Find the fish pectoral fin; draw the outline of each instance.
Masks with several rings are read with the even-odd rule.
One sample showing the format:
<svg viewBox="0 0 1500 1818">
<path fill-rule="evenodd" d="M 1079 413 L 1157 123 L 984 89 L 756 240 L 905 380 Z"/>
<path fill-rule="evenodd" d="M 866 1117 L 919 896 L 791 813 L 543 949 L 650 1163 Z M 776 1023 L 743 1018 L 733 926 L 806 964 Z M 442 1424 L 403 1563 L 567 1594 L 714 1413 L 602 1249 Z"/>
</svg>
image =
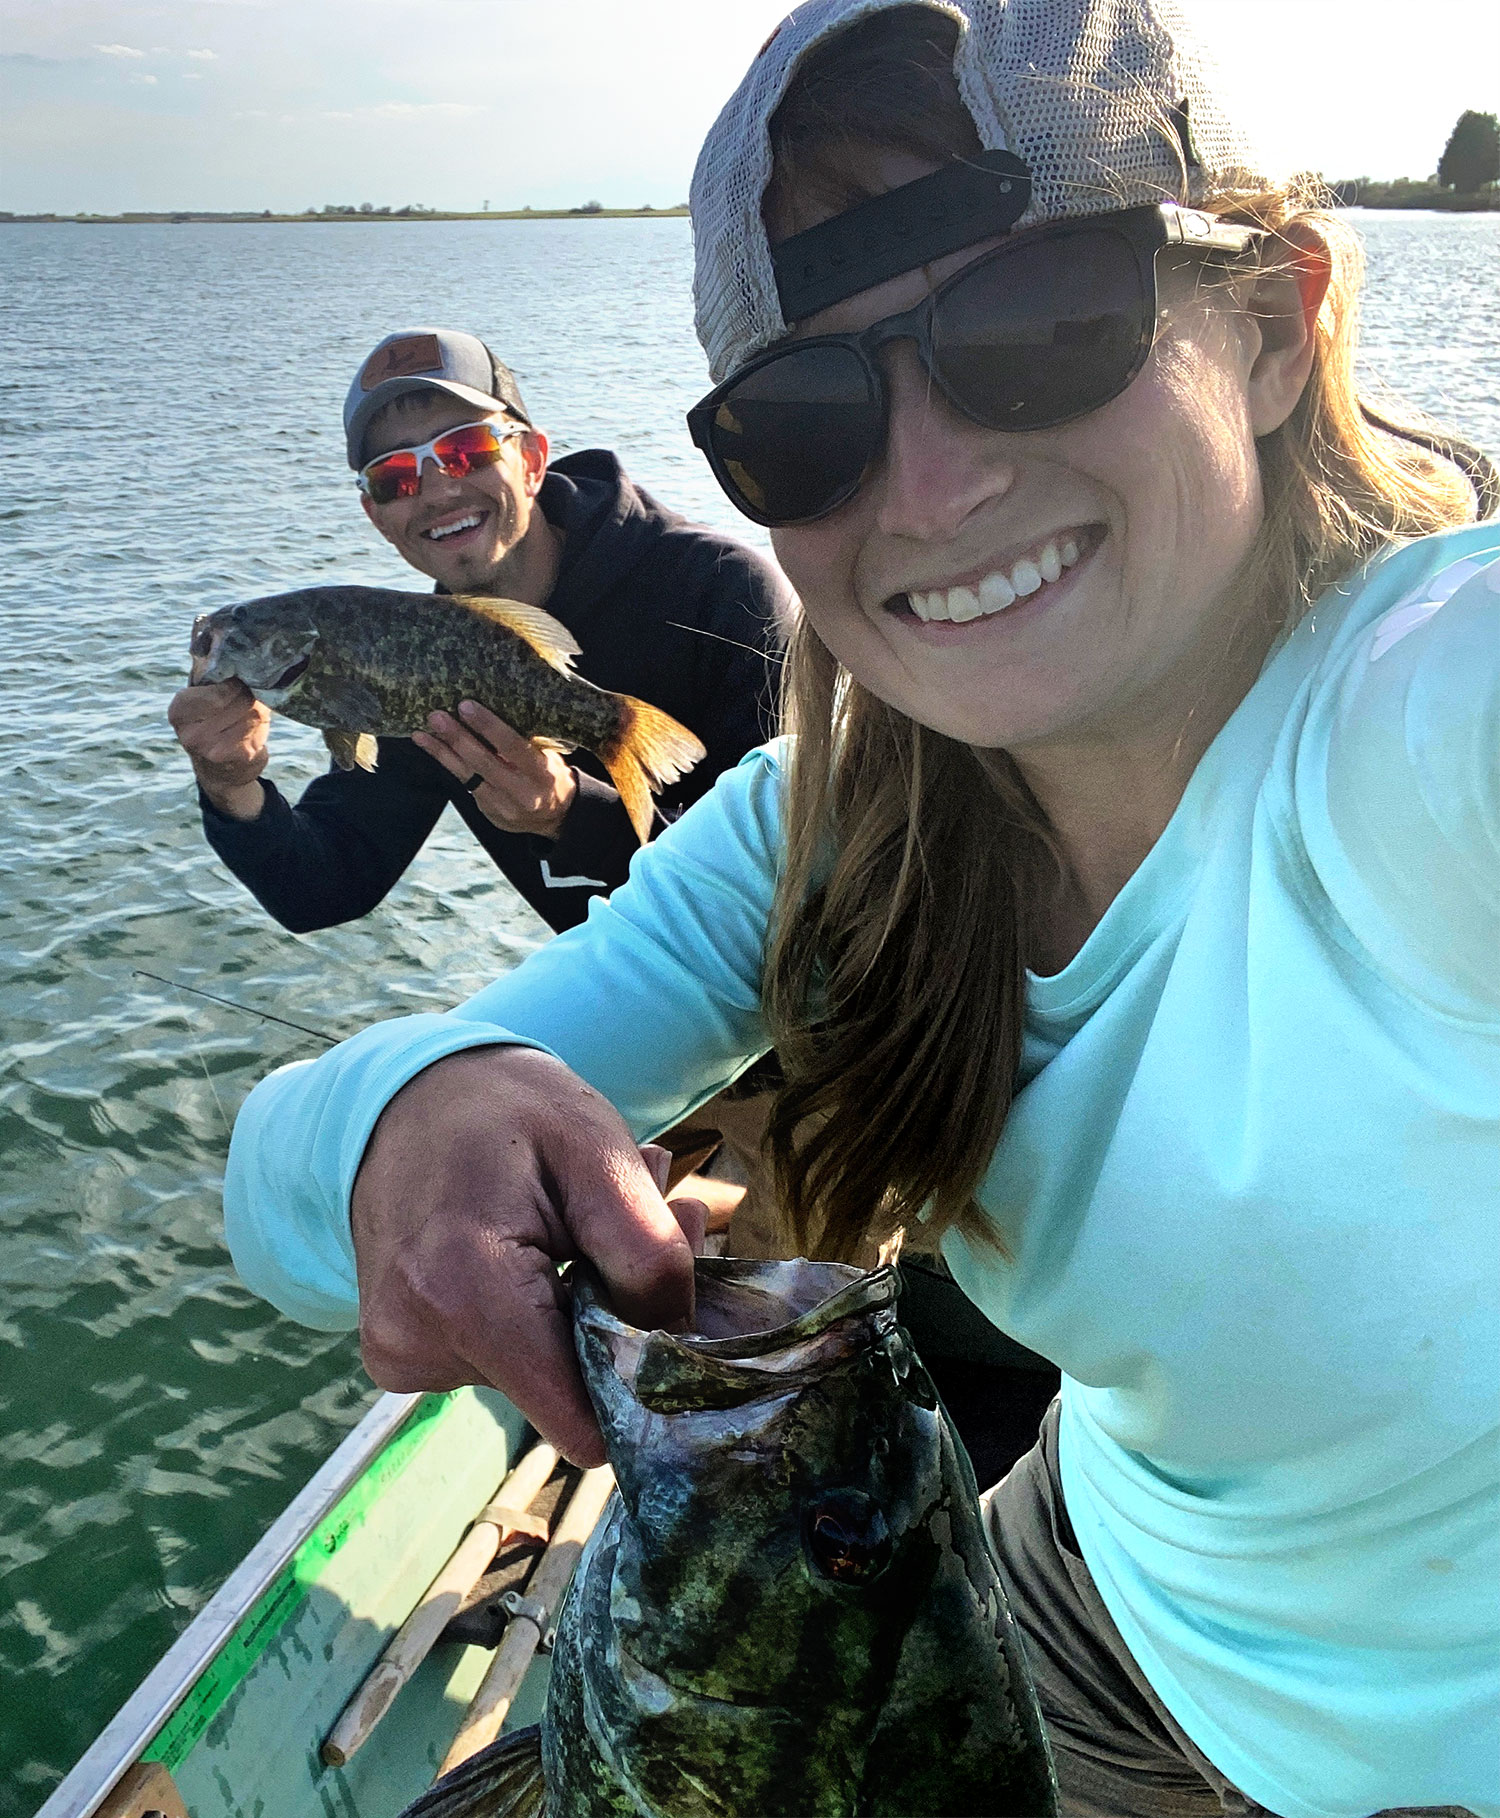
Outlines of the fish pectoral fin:
<svg viewBox="0 0 1500 1818">
<path fill-rule="evenodd" d="M 546 1788 L 543 1774 L 540 1726 L 534 1725 L 500 1738 L 459 1765 L 404 1810 L 398 1818 L 546 1818 Z"/>
<path fill-rule="evenodd" d="M 368 772 L 374 772 L 377 766 L 378 754 L 378 742 L 374 735 L 367 732 L 357 733 L 333 729 L 324 729 L 323 737 L 337 767 L 346 771 L 358 767 Z"/>
<path fill-rule="evenodd" d="M 581 654 L 581 648 L 565 626 L 541 608 L 517 601 L 476 595 L 455 595 L 457 603 L 476 614 L 504 627 L 530 646 L 536 654 L 563 673 L 572 673 L 572 658 Z"/>
</svg>

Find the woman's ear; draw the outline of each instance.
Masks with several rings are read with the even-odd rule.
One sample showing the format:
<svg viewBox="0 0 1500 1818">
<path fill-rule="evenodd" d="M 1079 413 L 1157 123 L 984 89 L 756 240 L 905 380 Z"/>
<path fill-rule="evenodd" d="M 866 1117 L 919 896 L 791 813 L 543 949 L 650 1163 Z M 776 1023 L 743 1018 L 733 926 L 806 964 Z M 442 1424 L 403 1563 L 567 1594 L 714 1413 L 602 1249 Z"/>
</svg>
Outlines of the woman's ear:
<svg viewBox="0 0 1500 1818">
<path fill-rule="evenodd" d="M 1309 225 L 1295 221 L 1279 233 L 1283 248 L 1274 267 L 1257 280 L 1247 306 L 1260 330 L 1260 347 L 1250 370 L 1248 389 L 1252 430 L 1257 439 L 1278 429 L 1292 413 L 1306 385 L 1316 349 L 1315 322 L 1331 278 L 1331 259 L 1325 243 Z"/>
</svg>

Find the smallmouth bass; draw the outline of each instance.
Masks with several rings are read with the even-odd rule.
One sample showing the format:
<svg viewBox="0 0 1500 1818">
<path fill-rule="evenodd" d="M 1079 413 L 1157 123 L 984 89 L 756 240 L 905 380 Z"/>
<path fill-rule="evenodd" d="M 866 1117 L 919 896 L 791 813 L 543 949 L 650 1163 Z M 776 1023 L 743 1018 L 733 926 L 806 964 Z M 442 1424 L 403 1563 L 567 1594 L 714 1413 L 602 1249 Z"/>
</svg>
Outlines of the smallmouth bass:
<svg viewBox="0 0 1500 1818">
<path fill-rule="evenodd" d="M 896 1316 L 897 1272 L 818 1263 L 698 1260 L 696 1332 L 686 1336 L 634 1329 L 610 1312 L 591 1270 L 574 1269 L 575 1341 L 619 1487 L 580 1562 L 560 1616 L 544 1722 L 481 1750 L 407 1809 L 407 1818 L 1053 1818 L 1057 1797 L 1039 1713 L 986 1536 L 969 1463 Z"/>
<path fill-rule="evenodd" d="M 593 751 L 605 765 L 642 843 L 648 838 L 652 817 L 651 791 L 674 781 L 706 755 L 699 740 L 670 716 L 647 703 L 598 688 L 571 670 L 580 648 L 565 627 L 538 607 L 482 596 L 417 594 L 351 585 L 302 589 L 222 608 L 195 620 L 190 644 L 192 685 L 240 680 L 268 707 L 321 730 L 338 767 L 375 769 L 376 735 L 407 736 L 422 730 L 434 710 L 455 714 L 460 699 L 474 699 L 527 738 Z"/>
</svg>

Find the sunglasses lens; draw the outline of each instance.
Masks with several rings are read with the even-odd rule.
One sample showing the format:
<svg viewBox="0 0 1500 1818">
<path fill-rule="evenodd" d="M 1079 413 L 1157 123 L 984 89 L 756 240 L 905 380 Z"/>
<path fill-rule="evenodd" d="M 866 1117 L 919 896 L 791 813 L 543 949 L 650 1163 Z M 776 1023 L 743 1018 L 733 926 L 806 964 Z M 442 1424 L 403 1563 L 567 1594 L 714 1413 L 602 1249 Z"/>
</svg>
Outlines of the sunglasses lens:
<svg viewBox="0 0 1500 1818">
<path fill-rule="evenodd" d="M 454 478 L 463 478 L 472 471 L 496 463 L 500 455 L 503 442 L 490 425 L 481 423 L 461 426 L 437 438 L 433 444 L 433 453 L 445 473 Z"/>
<path fill-rule="evenodd" d="M 1121 393 L 1139 369 L 1151 340 L 1153 301 L 1131 245 L 1118 232 L 1096 229 L 1031 242 L 980 262 L 941 295 L 933 323 L 934 366 L 940 382 L 963 410 L 991 428 L 1022 431 L 1053 426 L 1089 412 Z"/>
<path fill-rule="evenodd" d="M 419 487 L 419 471 L 415 456 L 409 451 L 399 451 L 366 465 L 363 473 L 367 494 L 373 503 L 380 505 L 388 504 L 399 498 L 415 496 Z"/>
<path fill-rule="evenodd" d="M 852 494 L 883 440 L 883 410 L 874 377 L 859 354 L 845 346 L 794 346 L 749 373 L 719 402 L 708 427 L 708 442 L 720 480 L 738 508 L 757 521 L 774 527 L 809 520 L 829 511 Z"/>
</svg>

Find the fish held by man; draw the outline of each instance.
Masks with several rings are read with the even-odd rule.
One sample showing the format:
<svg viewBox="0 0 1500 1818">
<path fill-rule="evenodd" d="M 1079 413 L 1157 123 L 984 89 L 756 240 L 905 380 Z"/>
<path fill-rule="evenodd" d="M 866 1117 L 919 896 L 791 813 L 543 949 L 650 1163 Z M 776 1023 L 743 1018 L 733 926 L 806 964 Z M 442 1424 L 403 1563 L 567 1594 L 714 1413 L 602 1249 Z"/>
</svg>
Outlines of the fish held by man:
<svg viewBox="0 0 1500 1818">
<path fill-rule="evenodd" d="M 646 702 L 598 688 L 571 670 L 580 649 L 566 628 L 540 608 L 514 601 L 470 595 L 436 596 L 350 585 L 307 588 L 225 607 L 196 619 L 190 644 L 192 685 L 240 680 L 266 706 L 321 730 L 338 767 L 375 769 L 376 735 L 407 736 L 425 729 L 430 712 L 455 712 L 460 700 L 473 699 L 528 738 L 595 752 L 604 765 L 643 844 L 653 818 L 651 792 L 674 781 L 706 755 L 702 742 L 670 716 Z"/>
<path fill-rule="evenodd" d="M 897 1318 L 895 1268 L 864 1272 L 835 1263 L 698 1260 L 694 1333 L 642 1332 L 615 1317 L 587 1266 L 574 1269 L 575 1341 L 619 1487 L 581 1560 L 561 1614 L 544 1721 L 475 1754 L 406 1810 L 403 1818 L 862 1818 L 942 1813 L 947 1818 L 1045 1817 L 1056 1812 L 1056 1791 L 1039 1715 L 985 1532 L 969 1462 Z"/>
</svg>

